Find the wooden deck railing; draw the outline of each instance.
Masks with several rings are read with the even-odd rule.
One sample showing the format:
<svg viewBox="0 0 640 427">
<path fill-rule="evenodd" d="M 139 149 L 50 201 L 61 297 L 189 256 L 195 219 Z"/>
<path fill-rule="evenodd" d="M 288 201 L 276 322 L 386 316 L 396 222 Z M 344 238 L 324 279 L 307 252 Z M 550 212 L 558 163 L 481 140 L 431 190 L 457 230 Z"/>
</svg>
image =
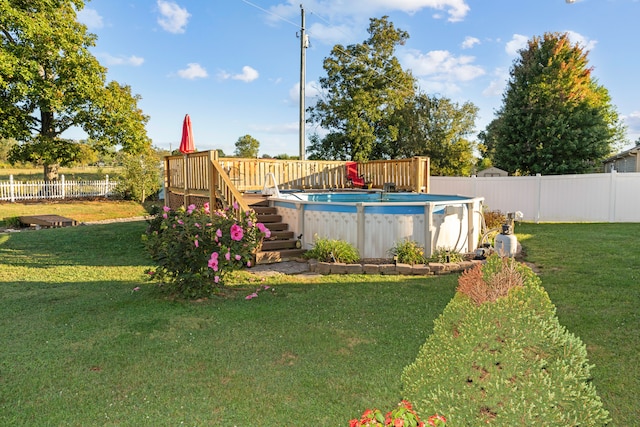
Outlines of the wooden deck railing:
<svg viewBox="0 0 640 427">
<path fill-rule="evenodd" d="M 182 156 L 170 156 L 165 158 L 165 198 L 171 207 L 192 204 L 201 205 L 208 200 L 213 207 L 216 200 L 225 205 L 230 205 L 236 202 L 244 209 L 248 209 L 242 200 L 242 192 L 264 190 L 268 173 L 273 175 L 280 189 L 327 189 L 348 187 L 346 168 L 346 161 L 315 161 L 233 158 L 218 158 L 216 150 L 189 154 Z M 365 180 L 371 182 L 372 188 L 383 188 L 385 184 L 393 183 L 396 189 L 417 192 L 429 192 L 429 159 L 425 157 L 416 157 L 408 159 L 380 160 L 358 163 L 358 173 L 364 175 Z"/>
</svg>

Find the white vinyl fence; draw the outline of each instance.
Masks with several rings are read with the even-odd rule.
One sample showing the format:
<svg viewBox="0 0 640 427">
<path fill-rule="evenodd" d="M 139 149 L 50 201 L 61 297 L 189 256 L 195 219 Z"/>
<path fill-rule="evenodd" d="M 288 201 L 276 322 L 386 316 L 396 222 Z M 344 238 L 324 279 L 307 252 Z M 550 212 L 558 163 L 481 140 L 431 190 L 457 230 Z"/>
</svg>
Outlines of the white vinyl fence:
<svg viewBox="0 0 640 427">
<path fill-rule="evenodd" d="M 58 199 L 92 197 L 107 197 L 113 195 L 117 184 L 117 181 L 110 181 L 107 174 L 104 180 L 66 181 L 63 174 L 58 181 L 50 182 L 41 181 L 23 182 L 15 181 L 12 174 L 8 181 L 0 181 L 0 201 L 7 201 L 49 199 Z"/>
<path fill-rule="evenodd" d="M 499 210 L 503 213 L 521 211 L 525 221 L 546 222 L 640 222 L 640 173 L 618 173 L 614 171 L 609 173 L 574 175 L 507 177 L 431 177 L 431 185 L 430 192 L 436 194 L 457 194 L 475 197 L 484 197 L 484 204 L 488 210 Z"/>
</svg>

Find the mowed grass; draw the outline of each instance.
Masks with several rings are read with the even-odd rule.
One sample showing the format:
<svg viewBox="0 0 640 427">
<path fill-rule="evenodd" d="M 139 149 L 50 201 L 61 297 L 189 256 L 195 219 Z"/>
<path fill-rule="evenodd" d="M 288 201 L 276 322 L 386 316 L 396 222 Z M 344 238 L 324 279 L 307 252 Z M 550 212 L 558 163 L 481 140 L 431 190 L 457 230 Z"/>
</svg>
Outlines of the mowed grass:
<svg viewBox="0 0 640 427">
<path fill-rule="evenodd" d="M 516 230 L 526 251 L 527 260 L 539 266 L 542 282 L 556 307 L 560 322 L 585 342 L 590 360 L 596 366 L 592 370 L 593 382 L 613 419 L 612 426 L 640 426 L 640 331 L 640 228 L 640 224 L 528 224 L 518 225 Z"/>
<path fill-rule="evenodd" d="M 0 202 L 0 226 L 15 222 L 14 219 L 20 216 L 41 215 L 53 214 L 73 219 L 80 223 L 122 218 L 129 218 L 148 215 L 147 209 L 138 202 L 121 200 L 87 200 L 79 199 L 70 201 L 39 201 L 20 203 Z"/>
<path fill-rule="evenodd" d="M 2 236 L 0 247 L 0 301 L 2 349 L 0 360 L 0 425 L 162 425 L 279 426 L 342 425 L 369 406 L 392 407 L 401 399 L 400 371 L 412 361 L 432 328 L 432 322 L 453 296 L 456 277 L 416 278 L 328 277 L 318 281 L 277 278 L 267 280 L 276 289 L 250 301 L 243 298 L 258 286 L 239 275 L 241 283 L 220 298 L 199 302 L 178 302 L 162 297 L 144 278 L 144 270 L 150 266 L 139 241 L 145 222 L 134 222 L 25 232 Z"/>
<path fill-rule="evenodd" d="M 234 285 L 223 295 L 207 301 L 183 302 L 166 298 L 145 279 L 144 270 L 152 266 L 139 241 L 146 223 L 136 222 L 24 232 L 0 235 L 0 309 L 0 425 L 137 425 L 296 426 L 342 426 L 370 406 L 390 410 L 402 397 L 400 375 L 432 330 L 432 323 L 453 296 L 457 282 L 455 275 L 424 278 L 393 276 L 327 276 L 314 280 L 291 276 L 276 276 L 263 282 L 246 273 L 237 275 Z M 520 224 L 515 228 L 529 258 L 539 266 L 543 283 L 557 307 L 559 320 L 586 343 L 593 368 L 593 381 L 613 419 L 612 426 L 638 426 L 640 330 L 638 276 L 639 224 Z M 248 301 L 243 297 L 265 282 L 276 290 L 261 292 L 259 297 Z"/>
</svg>

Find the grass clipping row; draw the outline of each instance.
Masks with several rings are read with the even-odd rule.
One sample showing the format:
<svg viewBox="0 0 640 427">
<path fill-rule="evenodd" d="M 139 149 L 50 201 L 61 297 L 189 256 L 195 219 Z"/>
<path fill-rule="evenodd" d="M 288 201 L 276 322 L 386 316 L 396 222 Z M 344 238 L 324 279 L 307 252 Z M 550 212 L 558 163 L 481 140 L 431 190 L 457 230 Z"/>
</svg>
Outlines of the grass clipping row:
<svg viewBox="0 0 640 427">
<path fill-rule="evenodd" d="M 434 325 L 434 331 L 421 348 L 415 362 L 405 368 L 402 377 L 405 398 L 413 402 L 419 414 L 444 414 L 452 426 L 470 425 L 519 426 L 541 425 L 550 426 L 603 426 L 610 420 L 590 380 L 590 369 L 585 346 L 582 341 L 559 324 L 554 307 L 536 275 L 527 267 L 513 260 L 496 256 L 489 258 L 484 266 L 479 265 L 461 275 L 456 294 Z"/>
</svg>

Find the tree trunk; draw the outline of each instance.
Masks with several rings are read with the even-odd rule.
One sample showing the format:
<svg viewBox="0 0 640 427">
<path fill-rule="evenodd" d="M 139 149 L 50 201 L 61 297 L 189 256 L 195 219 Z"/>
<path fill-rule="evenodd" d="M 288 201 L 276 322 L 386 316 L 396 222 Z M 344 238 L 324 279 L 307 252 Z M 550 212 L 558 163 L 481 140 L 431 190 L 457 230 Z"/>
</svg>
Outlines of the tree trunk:
<svg viewBox="0 0 640 427">
<path fill-rule="evenodd" d="M 52 164 L 45 164 L 44 167 L 44 174 L 45 182 L 57 181 L 58 179 L 59 167 L 59 163 L 54 163 Z"/>
</svg>

